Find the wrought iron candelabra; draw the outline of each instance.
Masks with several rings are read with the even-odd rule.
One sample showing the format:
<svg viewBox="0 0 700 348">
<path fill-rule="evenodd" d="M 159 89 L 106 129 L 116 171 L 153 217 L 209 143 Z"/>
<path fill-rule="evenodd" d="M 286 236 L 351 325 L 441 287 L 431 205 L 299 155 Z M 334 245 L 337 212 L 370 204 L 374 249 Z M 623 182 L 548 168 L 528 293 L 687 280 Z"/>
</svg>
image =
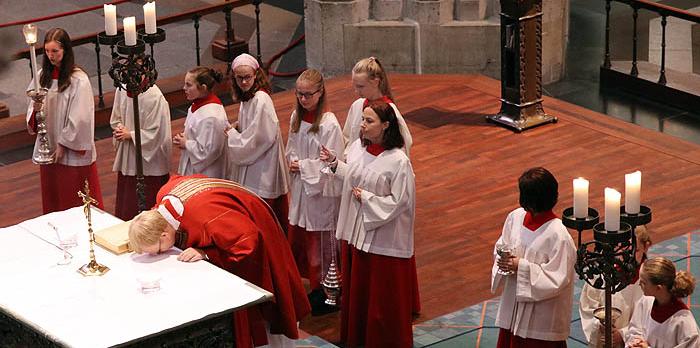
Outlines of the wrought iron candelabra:
<svg viewBox="0 0 700 348">
<path fill-rule="evenodd" d="M 573 206 L 565 209 L 562 214 L 562 221 L 565 226 L 577 230 L 578 234 L 578 248 L 575 269 L 580 279 L 584 280 L 591 286 L 605 291 L 605 319 L 602 323 L 605 327 L 605 348 L 612 348 L 612 331 L 613 319 L 612 294 L 621 290 L 631 283 L 636 273 L 638 266 L 635 256 L 637 245 L 635 231 L 636 227 L 650 222 L 652 216 L 650 207 L 641 206 L 639 214 L 630 214 L 625 212 L 625 206 L 620 206 L 620 227 L 618 231 L 606 231 L 605 224 L 599 222 L 599 213 L 594 209 L 589 207 L 587 216 L 583 218 L 575 218 Z M 593 241 L 582 243 L 582 232 L 593 228 Z"/>
<path fill-rule="evenodd" d="M 153 44 L 165 41 L 165 31 L 159 28 L 155 34 L 146 34 L 141 31 L 135 45 L 126 45 L 123 39 L 117 41 L 117 53 L 113 53 L 112 65 L 109 71 L 109 75 L 114 81 L 114 86 L 119 89 L 124 89 L 130 94 L 133 104 L 134 138 L 136 153 L 136 183 L 137 203 L 139 211 L 146 210 L 143 165 L 138 96 L 154 85 L 158 75 L 153 57 Z M 145 43 L 151 44 L 151 55 L 145 54 Z"/>
</svg>

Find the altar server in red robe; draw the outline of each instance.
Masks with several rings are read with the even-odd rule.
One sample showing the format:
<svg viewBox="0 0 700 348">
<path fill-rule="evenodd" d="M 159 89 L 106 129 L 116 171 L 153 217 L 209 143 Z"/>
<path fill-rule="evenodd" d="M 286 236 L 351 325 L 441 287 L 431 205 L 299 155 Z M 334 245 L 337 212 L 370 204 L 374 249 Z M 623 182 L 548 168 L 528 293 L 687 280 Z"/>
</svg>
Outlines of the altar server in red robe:
<svg viewBox="0 0 700 348">
<path fill-rule="evenodd" d="M 343 133 L 346 143 L 346 147 L 349 147 L 355 140 L 359 138 L 363 112 L 370 102 L 378 100 L 382 100 L 391 105 L 398 120 L 400 132 L 404 140 L 403 150 L 408 156 L 412 143 L 412 136 L 404 119 L 394 102 L 388 78 L 386 72 L 380 62 L 376 57 L 368 57 L 357 62 L 352 71 L 352 85 L 359 97 L 351 106 L 348 112 L 343 129 Z"/>
<path fill-rule="evenodd" d="M 326 298 L 320 284 L 336 251 L 331 247 L 340 201 L 340 195 L 328 195 L 323 192 L 324 181 L 328 178 L 320 172 L 325 165 L 318 156 L 322 145 L 336 153 L 343 153 L 344 146 L 341 128 L 334 114 L 329 111 L 323 77 L 319 71 L 310 69 L 303 72 L 296 81 L 297 105 L 291 116 L 286 152 L 287 159 L 290 165 L 291 183 L 291 195 L 288 237 L 302 277 L 309 278 L 309 285 L 312 291 L 309 296 L 314 315 L 321 315 L 338 309 L 325 303 Z"/>
<path fill-rule="evenodd" d="M 169 180 L 170 162 L 172 148 L 170 116 L 169 105 L 158 86 L 154 85 L 138 95 L 140 127 L 146 207 L 154 206 L 157 192 Z M 115 216 L 125 220 L 131 220 L 138 212 L 136 188 L 136 153 L 134 121 L 132 95 L 123 89 L 116 89 L 110 123 L 113 130 L 113 140 L 116 150 L 113 171 L 118 173 L 115 212 Z"/>
<path fill-rule="evenodd" d="M 238 182 L 264 199 L 273 209 L 279 221 L 286 232 L 289 206 L 288 199 L 289 184 L 288 167 L 284 155 L 283 141 L 278 119 L 273 102 L 269 94 L 271 90 L 267 77 L 255 58 L 248 54 L 241 54 L 232 61 L 234 98 L 240 102 L 238 121 L 226 131 L 227 140 L 227 149 L 230 163 L 228 179 Z"/>
<path fill-rule="evenodd" d="M 45 53 L 42 68 L 38 73 L 40 86 L 49 90 L 41 105 L 36 99 L 30 101 L 27 113 L 27 125 L 30 134 L 35 134 L 37 130 L 36 112 L 43 108 L 49 145 L 53 158 L 53 163 L 40 166 L 40 172 L 43 210 L 44 214 L 82 205 L 82 201 L 76 193 L 83 188 L 85 180 L 89 181 L 91 196 L 98 201 L 97 207 L 103 208 L 103 201 L 95 162 L 97 155 L 94 140 L 94 102 L 92 88 L 87 74 L 74 63 L 74 57 L 70 36 L 64 29 L 54 28 L 47 32 L 44 41 Z M 34 149 L 36 155 L 39 148 L 39 137 L 37 136 Z M 27 90 L 35 88 L 33 79 Z"/>
<path fill-rule="evenodd" d="M 328 162 L 333 178 L 342 182 L 340 211 L 337 223 L 336 237 L 341 241 L 342 296 L 341 301 L 341 340 L 349 347 L 364 346 L 370 348 L 411 347 L 413 342 L 412 327 L 412 317 L 420 308 L 414 251 L 415 189 L 415 177 L 409 158 L 401 149 L 404 143 L 394 108 L 381 100 L 370 103 L 364 110 L 360 137 L 348 148 L 346 161 L 340 160 L 324 146 L 320 158 Z"/>
<path fill-rule="evenodd" d="M 226 174 L 226 158 L 224 150 L 226 140 L 223 133 L 228 125 L 228 121 L 225 109 L 221 101 L 213 92 L 214 86 L 222 81 L 222 73 L 207 67 L 197 67 L 187 72 L 183 88 L 187 100 L 192 102 L 185 121 L 184 131 L 173 136 L 173 144 L 181 150 L 178 174 L 183 175 L 202 174 L 215 178 L 224 178 Z"/>
<path fill-rule="evenodd" d="M 234 313 L 234 319 L 237 347 L 261 346 L 269 342 L 273 347 L 288 346 L 298 337 L 297 323 L 310 312 L 310 307 L 297 269 L 287 241 L 270 207 L 257 195 L 235 182 L 198 176 L 176 176 L 163 186 L 158 195 L 158 206 L 152 210 L 143 212 L 134 219 L 129 231 L 130 245 L 135 252 L 155 254 L 175 246 L 184 250 L 177 258 L 185 262 L 206 260 L 270 292 L 275 296 L 274 300 Z"/>
<path fill-rule="evenodd" d="M 576 248 L 568 231 L 561 221 L 552 211 L 558 199 L 558 183 L 552 174 L 544 168 L 538 167 L 527 170 L 521 175 L 518 181 L 520 196 L 519 200 L 521 207 L 512 211 L 505 221 L 501 235 L 495 245 L 507 244 L 514 250 L 509 257 L 496 257 L 492 269 L 492 293 L 504 282 L 495 325 L 500 328 L 497 348 L 533 348 L 566 347 L 566 341 L 569 335 L 574 281 L 574 265 L 576 261 Z M 499 270 L 513 273 L 510 275 L 500 275 Z"/>
</svg>

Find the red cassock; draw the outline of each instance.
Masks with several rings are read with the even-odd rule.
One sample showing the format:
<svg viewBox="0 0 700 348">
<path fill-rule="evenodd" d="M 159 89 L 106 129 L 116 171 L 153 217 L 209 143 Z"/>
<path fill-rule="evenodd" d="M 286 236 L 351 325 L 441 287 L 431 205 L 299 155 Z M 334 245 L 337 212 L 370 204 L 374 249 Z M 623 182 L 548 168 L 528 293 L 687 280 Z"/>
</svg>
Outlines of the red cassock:
<svg viewBox="0 0 700 348">
<path fill-rule="evenodd" d="M 247 347 L 267 344 L 265 322 L 269 325 L 271 334 L 282 334 L 293 339 L 298 338 L 297 322 L 310 313 L 310 306 L 288 243 L 271 209 L 260 197 L 233 182 L 196 175 L 192 176 L 174 176 L 158 193 L 157 201 L 162 202 L 165 195 L 177 196 L 183 203 L 184 209 L 180 220 L 180 226 L 176 239 L 176 246 L 184 250 L 189 247 L 201 249 L 206 253 L 212 263 L 270 292 L 275 296 L 274 300 L 234 313 L 237 347 Z"/>
</svg>

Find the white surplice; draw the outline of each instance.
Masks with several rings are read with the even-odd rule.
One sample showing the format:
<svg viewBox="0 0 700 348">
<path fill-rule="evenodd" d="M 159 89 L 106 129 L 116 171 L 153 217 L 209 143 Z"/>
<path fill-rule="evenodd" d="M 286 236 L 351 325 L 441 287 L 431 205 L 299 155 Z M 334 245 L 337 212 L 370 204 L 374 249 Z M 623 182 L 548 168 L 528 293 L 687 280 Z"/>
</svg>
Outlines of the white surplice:
<svg viewBox="0 0 700 348">
<path fill-rule="evenodd" d="M 58 80 L 52 80 L 52 84 L 43 102 L 43 110 L 46 117 L 46 126 L 47 134 L 51 154 L 55 151 L 57 143 L 73 151 L 65 151 L 63 156 L 58 163 L 69 166 L 88 166 L 96 160 L 96 151 L 94 141 L 94 102 L 92 88 L 88 76 L 83 70 L 76 68 L 70 76 L 71 84 L 64 92 L 58 92 Z M 27 113 L 27 122 L 33 113 L 34 102 L 30 101 Z M 35 143 L 33 156 L 38 153 L 39 145 L 38 135 Z M 26 90 L 34 89 L 33 78 Z M 36 74 L 41 77 L 41 70 Z"/>
<path fill-rule="evenodd" d="M 605 291 L 594 288 L 586 283 L 581 291 L 579 305 L 579 313 L 584 334 L 589 342 L 589 347 L 599 347 L 600 323 L 593 315 L 594 310 L 605 305 Z M 624 327 L 628 325 L 636 303 L 643 295 L 642 289 L 639 285 L 639 279 L 633 284 L 629 285 L 620 291 L 612 294 L 612 306 L 621 310 L 621 316 L 615 321 L 614 326 L 618 328 Z"/>
<path fill-rule="evenodd" d="M 517 273 L 509 276 L 503 276 L 497 273 L 498 267 L 495 260 L 492 269 L 492 278 L 491 289 L 494 294 L 500 283 L 504 280 L 504 286 L 495 323 L 498 327 L 510 330 L 515 336 L 551 341 L 566 341 L 569 335 L 573 292 L 574 265 L 576 260 L 576 250 L 573 240 L 559 218 L 548 221 L 535 231 L 531 231 L 523 225 L 526 212 L 523 208 L 518 208 L 509 214 L 504 224 L 502 233 L 497 243 L 505 242 L 515 247 L 515 254 L 520 257 Z"/>
<path fill-rule="evenodd" d="M 231 167 L 229 175 L 229 179 L 237 182 L 264 198 L 273 199 L 285 194 L 289 191 L 288 167 L 285 159 L 279 122 L 271 97 L 265 91 L 257 91 L 252 99 L 240 103 L 238 130 L 232 128 L 228 133 L 228 143 L 227 150 Z"/>
<path fill-rule="evenodd" d="M 652 296 L 644 296 L 636 303 L 629 326 L 621 329 L 622 336 L 627 346 L 635 337 L 640 336 L 645 339 L 651 348 L 695 348 L 700 347 L 700 332 L 695 318 L 690 310 L 684 309 L 678 311 L 662 323 L 656 322 L 651 316 L 651 312 L 655 298 Z"/>
<path fill-rule="evenodd" d="M 289 221 L 291 225 L 302 227 L 307 231 L 330 231 L 335 229 L 335 221 L 337 217 L 340 200 L 339 196 L 323 196 L 324 181 L 328 179 L 325 175 L 321 175 L 321 170 L 325 165 L 319 158 L 321 145 L 338 154 L 342 154 L 344 147 L 342 132 L 338 121 L 333 113 L 327 112 L 322 115 L 318 132 L 309 132 L 312 124 L 302 121 L 297 133 L 289 132 L 286 148 L 286 157 L 289 162 L 297 160 L 299 164 L 300 172 L 291 174 L 290 189 Z M 297 116 L 295 110 L 292 114 L 290 124 L 294 123 Z"/>
<path fill-rule="evenodd" d="M 170 170 L 170 160 L 172 149 L 170 114 L 169 104 L 158 87 L 154 85 L 138 96 L 140 129 L 143 163 L 143 175 L 148 176 L 160 176 L 168 174 Z M 110 121 L 111 128 L 116 129 L 120 124 L 130 130 L 131 140 L 125 141 L 113 141 L 116 147 L 116 153 L 113 167 L 113 171 L 120 172 L 124 175 L 132 176 L 136 175 L 136 161 L 135 130 L 133 112 L 133 99 L 128 96 L 126 90 L 119 89 L 115 91 L 114 103 Z"/>
<path fill-rule="evenodd" d="M 353 143 L 359 138 L 363 112 L 363 106 L 366 98 L 358 98 L 351 106 L 348 112 L 346 120 L 343 129 L 343 134 L 347 148 Z M 412 143 L 412 136 L 408 127 L 403 117 L 394 103 L 389 104 L 393 109 L 397 118 L 400 132 L 404 140 L 404 151 L 408 156 Z"/>
<path fill-rule="evenodd" d="M 341 205 L 337 223 L 336 238 L 347 241 L 356 248 L 369 253 L 410 259 L 414 254 L 415 183 L 415 177 L 410 161 L 405 153 L 400 149 L 385 150 L 377 156 L 369 154 L 358 139 L 348 148 L 346 162 L 339 161 L 334 176 L 342 180 Z M 352 187 L 362 188 L 361 201 L 357 200 L 352 193 Z"/>
<path fill-rule="evenodd" d="M 190 107 L 185 123 L 186 148 L 181 151 L 178 173 L 182 175 L 201 174 L 214 178 L 220 178 L 225 179 L 226 174 L 225 137 L 224 132 L 229 123 L 223 105 L 216 103 L 210 103 L 199 107 L 194 113 Z"/>
</svg>

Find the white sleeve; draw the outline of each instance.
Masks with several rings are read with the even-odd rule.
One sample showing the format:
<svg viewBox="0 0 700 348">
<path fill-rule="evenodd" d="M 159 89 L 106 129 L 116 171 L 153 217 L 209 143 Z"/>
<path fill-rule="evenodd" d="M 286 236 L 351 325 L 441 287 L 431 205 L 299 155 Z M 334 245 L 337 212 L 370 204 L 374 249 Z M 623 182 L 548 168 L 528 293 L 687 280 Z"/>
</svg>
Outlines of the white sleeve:
<svg viewBox="0 0 700 348">
<path fill-rule="evenodd" d="M 323 179 L 330 179 L 328 176 L 322 175 L 321 170 L 325 167 L 325 163 L 318 158 L 308 158 L 299 161 L 300 171 L 300 177 L 304 186 L 305 192 L 310 195 L 314 195 L 323 192 L 325 184 Z M 345 150 L 341 131 L 338 123 L 335 121 L 326 123 L 319 131 L 321 131 L 319 149 L 321 144 L 333 152 L 337 155 Z"/>
<path fill-rule="evenodd" d="M 169 133 L 164 127 L 169 126 L 170 116 L 169 104 L 162 94 L 159 93 L 154 95 L 143 95 L 144 97 L 139 96 L 139 103 L 141 127 L 141 135 L 142 155 L 145 161 L 150 161 L 154 156 L 158 154 L 162 144 L 167 141 L 170 141 L 167 134 Z M 132 136 L 132 142 L 136 143 L 134 137 L 134 130 L 131 130 Z M 219 148 L 223 147 L 223 141 L 220 142 Z M 223 138 L 217 134 L 214 134 L 217 138 Z M 221 128 L 219 133 L 224 133 Z"/>
<path fill-rule="evenodd" d="M 252 101 L 256 103 L 252 109 L 254 114 L 253 121 L 243 132 L 239 132 L 234 128 L 230 129 L 228 133 L 228 147 L 229 157 L 234 164 L 241 165 L 250 165 L 254 163 L 274 145 L 277 139 L 279 132 L 279 123 L 272 102 L 260 99 Z"/>
<path fill-rule="evenodd" d="M 223 150 L 224 140 L 223 131 L 225 127 L 221 121 L 215 117 L 207 117 L 199 122 L 198 127 L 197 136 L 193 139 L 187 139 L 185 145 L 186 149 L 190 155 L 190 160 L 196 172 L 200 172 L 205 168 L 209 166 L 219 158 Z"/>
<path fill-rule="evenodd" d="M 583 331 L 586 338 L 590 343 L 592 335 L 598 328 L 598 320 L 593 316 L 594 310 L 604 304 L 604 291 L 594 288 L 587 284 L 585 284 L 582 289 L 579 301 L 579 312 Z"/>
<path fill-rule="evenodd" d="M 405 156 L 400 163 L 397 163 L 397 168 L 393 178 L 391 178 L 391 194 L 384 196 L 379 196 L 367 190 L 362 190 L 361 197 L 361 207 L 364 227 L 366 231 L 373 230 L 391 221 L 404 211 L 410 209 L 415 199 L 415 177 L 409 160 Z"/>
<path fill-rule="evenodd" d="M 503 277 L 502 275 L 498 273 L 496 245 L 503 243 L 504 240 L 511 239 L 506 237 L 506 236 L 510 235 L 512 229 L 513 219 L 513 211 L 507 217 L 504 223 L 500 237 L 494 245 L 493 252 L 493 257 L 494 259 L 492 267 L 491 278 L 491 292 L 496 293 L 497 288 L 498 288 Z"/>
<path fill-rule="evenodd" d="M 545 300 L 556 296 L 572 281 L 574 271 L 573 267 L 576 259 L 576 251 L 570 238 L 565 238 L 561 237 L 552 243 L 551 247 L 551 251 L 547 251 L 551 256 L 547 262 L 540 264 L 534 263 L 529 261 L 524 258 L 519 259 L 517 275 L 516 300 L 524 302 L 533 302 Z"/>
<path fill-rule="evenodd" d="M 81 71 L 77 71 L 72 74 L 79 74 L 76 78 L 72 78 L 70 89 L 72 93 L 69 98 L 67 110 L 66 121 L 58 138 L 57 142 L 67 148 L 76 151 L 91 150 L 94 142 L 94 100 L 90 83 L 86 74 Z"/>
</svg>

